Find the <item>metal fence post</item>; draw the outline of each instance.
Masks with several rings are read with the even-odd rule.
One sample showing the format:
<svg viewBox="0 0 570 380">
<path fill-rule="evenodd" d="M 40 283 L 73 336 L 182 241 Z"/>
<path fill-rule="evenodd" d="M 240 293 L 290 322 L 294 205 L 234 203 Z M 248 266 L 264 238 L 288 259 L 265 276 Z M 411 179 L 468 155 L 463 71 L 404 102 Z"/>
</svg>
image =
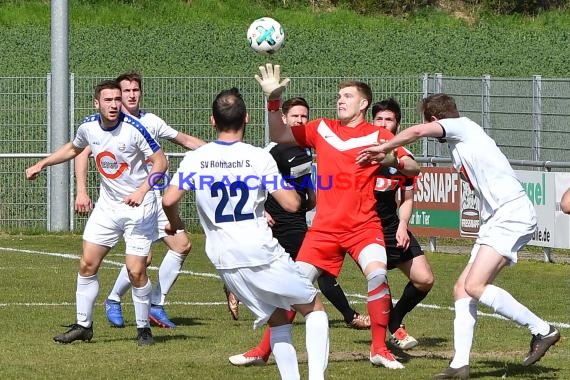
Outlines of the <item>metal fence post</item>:
<svg viewBox="0 0 570 380">
<path fill-rule="evenodd" d="M 427 73 L 424 73 L 422 77 L 422 98 L 426 98 L 428 96 L 429 82 L 429 77 Z M 423 138 L 422 145 L 422 153 L 423 157 L 428 157 L 428 140 L 427 138 Z M 422 121 L 423 119 L 423 114 L 422 116 Z"/>
<path fill-rule="evenodd" d="M 491 123 L 490 119 L 491 109 L 490 103 L 491 104 L 490 88 L 491 84 L 491 75 L 484 75 L 482 78 L 482 99 L 481 97 L 482 113 L 481 117 L 482 123 L 482 127 L 487 134 L 491 136 Z"/>
<path fill-rule="evenodd" d="M 51 83 L 50 116 L 52 120 L 50 124 L 50 143 L 49 152 L 53 152 L 68 141 L 69 111 L 69 72 L 68 49 L 68 2 L 64 0 L 53 0 L 51 12 Z M 48 202 L 50 203 L 51 211 L 48 221 L 48 231 L 64 231 L 69 230 L 68 210 L 69 204 L 69 162 L 50 167 L 49 174 L 50 179 L 49 183 L 50 195 Z"/>
<path fill-rule="evenodd" d="M 532 146 L 533 160 L 539 161 L 541 156 L 540 147 L 540 134 L 542 127 L 542 111 L 541 82 L 541 75 L 533 75 L 533 108 L 532 112 L 533 130 L 533 137 Z"/>
<path fill-rule="evenodd" d="M 435 76 L 434 89 L 434 93 L 442 93 L 443 91 L 443 74 L 441 73 L 436 73 Z M 441 156 L 441 146 L 439 143 L 435 143 L 434 146 L 434 154 L 437 158 Z"/>
<path fill-rule="evenodd" d="M 75 205 L 74 201 L 75 201 L 76 190 L 75 186 L 74 165 L 74 160 L 70 161 L 69 182 L 69 228 L 72 232 L 75 228 Z M 75 74 L 71 73 L 69 79 L 70 102 L 69 115 L 69 124 L 68 128 L 69 132 L 69 136 L 70 142 L 74 137 L 75 133 L 74 122 L 74 109 L 75 103 L 74 99 L 75 89 L 75 80 L 74 75 Z"/>
</svg>

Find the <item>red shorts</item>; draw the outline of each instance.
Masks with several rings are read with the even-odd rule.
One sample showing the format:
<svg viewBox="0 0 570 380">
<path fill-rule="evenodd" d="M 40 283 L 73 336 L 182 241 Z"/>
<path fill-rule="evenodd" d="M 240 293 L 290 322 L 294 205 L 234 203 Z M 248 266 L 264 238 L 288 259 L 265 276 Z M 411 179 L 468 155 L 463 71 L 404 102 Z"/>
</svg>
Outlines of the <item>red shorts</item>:
<svg viewBox="0 0 570 380">
<path fill-rule="evenodd" d="M 384 247 L 383 233 L 380 227 L 369 226 L 362 229 L 357 232 L 329 233 L 309 229 L 304 239 L 296 260 L 309 263 L 337 278 L 341 270 L 345 255 L 347 252 L 357 263 L 360 252 L 367 246 L 373 244 L 378 244 Z"/>
</svg>

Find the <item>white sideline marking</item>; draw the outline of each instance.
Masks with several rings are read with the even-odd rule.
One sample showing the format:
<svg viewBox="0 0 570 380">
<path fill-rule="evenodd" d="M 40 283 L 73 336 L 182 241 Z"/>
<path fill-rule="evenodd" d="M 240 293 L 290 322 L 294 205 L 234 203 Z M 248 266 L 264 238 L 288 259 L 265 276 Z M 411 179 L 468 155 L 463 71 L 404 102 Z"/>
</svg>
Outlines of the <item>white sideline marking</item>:
<svg viewBox="0 0 570 380">
<path fill-rule="evenodd" d="M 64 302 L 58 303 L 46 303 L 30 302 L 28 303 L 0 303 L 0 307 L 41 307 L 45 306 L 50 307 L 75 306 L 75 303 Z M 226 301 L 220 302 L 166 302 L 166 305 L 173 305 L 196 306 L 209 306 L 226 305 Z M 96 303 L 96 305 L 104 306 L 104 303 Z M 127 302 L 126 304 L 133 304 Z"/>
<path fill-rule="evenodd" d="M 33 250 L 0 247 L 0 251 L 2 250 L 21 253 L 35 254 L 79 260 L 80 255 L 37 251 Z M 76 305 L 73 303 L 67 303 L 62 303 L 0 303 L 0 307 L 17 306 L 67 306 Z M 176 305 L 199 306 L 204 306 L 225 305 L 227 302 L 186 302 L 176 301 L 174 302 L 166 302 L 166 304 Z M 220 279 L 217 274 L 181 270 L 181 273 L 195 276 Z M 420 303 L 416 307 L 438 310 L 447 310 L 454 311 L 454 307 L 448 307 L 431 304 L 426 304 Z M 490 317 L 498 319 L 507 320 L 507 318 L 494 313 L 486 313 L 479 311 L 476 313 L 480 316 Z M 558 328 L 570 328 L 570 323 L 558 322 L 547 322 Z M 363 300 L 366 300 L 366 295 L 351 293 L 347 293 L 346 296 Z M 124 263 L 114 261 L 106 259 L 102 261 L 113 266 L 121 267 Z M 159 267 L 149 266 L 148 268 L 156 272 Z M 364 304 L 366 301 L 353 301 L 353 303 Z M 397 299 L 392 298 L 393 302 L 397 302 Z"/>
<path fill-rule="evenodd" d="M 39 251 L 23 249 L 0 247 L 0 251 L 1 250 L 20 253 L 37 254 L 47 256 L 58 257 L 76 260 L 80 260 L 80 255 Z M 191 271 L 181 270 L 180 273 L 201 277 L 215 278 L 219 279 L 218 274 L 195 272 Z M 103 263 L 118 267 L 122 267 L 125 263 L 109 260 L 104 258 Z M 154 266 L 150 266 L 146 268 L 157 272 L 158 267 Z"/>
</svg>

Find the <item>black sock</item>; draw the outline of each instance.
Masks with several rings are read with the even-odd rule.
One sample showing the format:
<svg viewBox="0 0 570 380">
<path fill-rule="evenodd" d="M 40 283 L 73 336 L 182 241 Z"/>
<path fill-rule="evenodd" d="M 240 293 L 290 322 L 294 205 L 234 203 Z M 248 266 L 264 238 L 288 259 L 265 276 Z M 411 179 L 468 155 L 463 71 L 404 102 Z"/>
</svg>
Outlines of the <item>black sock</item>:
<svg viewBox="0 0 570 380">
<path fill-rule="evenodd" d="M 390 320 L 388 326 L 390 333 L 394 333 L 400 326 L 406 314 L 409 312 L 426 297 L 429 292 L 424 292 L 416 288 L 412 283 L 413 282 L 408 282 L 403 292 L 401 297 L 391 311 L 390 316 Z"/>
<path fill-rule="evenodd" d="M 350 323 L 353 319 L 355 312 L 350 306 L 345 294 L 342 289 L 333 276 L 326 274 L 322 274 L 318 279 L 318 285 L 322 293 L 331 303 L 343 316 L 346 323 Z"/>
</svg>

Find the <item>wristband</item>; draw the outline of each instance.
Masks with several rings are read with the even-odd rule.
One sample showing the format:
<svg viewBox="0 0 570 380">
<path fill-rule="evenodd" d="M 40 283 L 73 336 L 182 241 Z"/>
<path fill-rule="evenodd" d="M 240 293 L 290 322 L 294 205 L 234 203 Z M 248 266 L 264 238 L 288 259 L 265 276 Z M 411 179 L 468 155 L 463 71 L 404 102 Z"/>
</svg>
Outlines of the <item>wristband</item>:
<svg viewBox="0 0 570 380">
<path fill-rule="evenodd" d="M 270 112 L 276 112 L 280 111 L 281 104 L 281 100 L 279 99 L 276 99 L 272 100 L 268 100 L 267 103 L 267 110 Z"/>
<path fill-rule="evenodd" d="M 404 162 L 401 160 L 397 159 L 397 164 L 396 169 L 400 171 L 403 170 L 405 166 L 405 162 Z"/>
</svg>

